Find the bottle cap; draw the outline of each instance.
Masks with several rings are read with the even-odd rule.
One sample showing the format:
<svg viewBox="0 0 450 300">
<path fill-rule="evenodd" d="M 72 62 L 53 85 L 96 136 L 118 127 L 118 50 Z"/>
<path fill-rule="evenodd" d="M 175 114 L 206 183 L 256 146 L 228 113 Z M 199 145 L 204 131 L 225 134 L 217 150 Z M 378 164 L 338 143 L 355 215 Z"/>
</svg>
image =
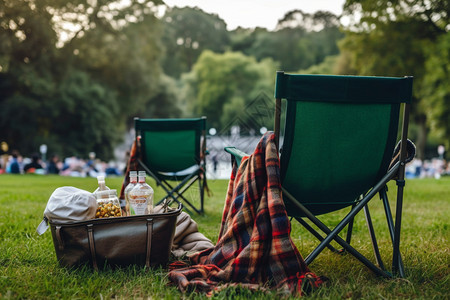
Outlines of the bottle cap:
<svg viewBox="0 0 450 300">
<path fill-rule="evenodd" d="M 130 177 L 137 177 L 138 175 L 137 171 L 130 171 L 129 174 Z"/>
<path fill-rule="evenodd" d="M 100 182 L 105 181 L 105 177 L 103 176 L 97 176 L 97 180 Z"/>
<path fill-rule="evenodd" d="M 144 176 L 145 177 L 146 176 L 146 172 L 144 171 L 139 171 L 138 174 L 140 176 Z"/>
</svg>

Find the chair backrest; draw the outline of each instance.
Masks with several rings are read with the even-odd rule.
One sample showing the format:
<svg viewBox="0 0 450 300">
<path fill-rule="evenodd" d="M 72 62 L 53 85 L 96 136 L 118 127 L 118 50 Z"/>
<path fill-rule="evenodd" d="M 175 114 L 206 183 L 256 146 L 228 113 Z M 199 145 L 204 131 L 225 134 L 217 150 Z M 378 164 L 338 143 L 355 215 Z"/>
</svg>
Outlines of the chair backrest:
<svg viewBox="0 0 450 300">
<path fill-rule="evenodd" d="M 136 135 L 141 137 L 140 143 L 141 157 L 142 161 L 150 170 L 158 172 L 178 172 L 199 164 L 203 154 L 202 143 L 205 143 L 206 117 L 191 119 L 143 119 L 135 118 L 135 125 Z"/>
<path fill-rule="evenodd" d="M 368 191 L 386 172 L 391 160 L 397 137 L 400 109 L 400 103 L 410 103 L 412 90 L 412 77 L 395 78 L 387 77 L 312 75 L 295 75 L 277 72 L 275 98 L 287 100 L 283 145 L 281 149 L 281 178 L 283 187 L 315 215 L 337 210 L 353 204 L 360 196 Z M 301 212 L 285 198 L 285 203 L 288 213 L 292 216 L 301 216 Z"/>
</svg>

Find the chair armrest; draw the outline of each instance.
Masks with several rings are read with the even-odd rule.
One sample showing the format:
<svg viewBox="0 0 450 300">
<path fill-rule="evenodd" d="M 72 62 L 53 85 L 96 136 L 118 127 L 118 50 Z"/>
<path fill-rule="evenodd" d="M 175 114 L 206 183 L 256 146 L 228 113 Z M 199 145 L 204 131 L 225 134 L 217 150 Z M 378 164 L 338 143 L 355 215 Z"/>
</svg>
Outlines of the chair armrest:
<svg viewBox="0 0 450 300">
<path fill-rule="evenodd" d="M 230 154 L 231 154 L 232 157 L 232 161 L 234 159 L 237 165 L 238 168 L 243 158 L 244 157 L 249 155 L 245 153 L 238 149 L 234 147 L 225 147 L 224 150 Z"/>
</svg>

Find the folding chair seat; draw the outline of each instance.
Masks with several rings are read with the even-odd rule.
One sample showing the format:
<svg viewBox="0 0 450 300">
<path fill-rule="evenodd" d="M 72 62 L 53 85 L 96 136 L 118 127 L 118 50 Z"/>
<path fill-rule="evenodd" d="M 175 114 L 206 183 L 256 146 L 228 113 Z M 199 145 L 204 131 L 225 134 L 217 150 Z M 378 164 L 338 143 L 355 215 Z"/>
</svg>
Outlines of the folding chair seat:
<svg viewBox="0 0 450 300">
<path fill-rule="evenodd" d="M 306 258 L 305 262 L 309 264 L 327 247 L 336 252 L 340 252 L 330 244 L 333 240 L 342 246 L 344 250 L 354 256 L 375 273 L 383 277 L 404 276 L 404 269 L 400 253 L 400 239 L 405 167 L 407 156 L 407 144 L 412 142 L 407 140 L 408 123 L 412 89 L 412 77 L 393 78 L 388 77 L 314 75 L 287 74 L 283 72 L 277 72 L 275 92 L 276 103 L 275 120 L 275 133 L 278 142 L 280 135 L 281 100 L 286 99 L 286 106 L 283 144 L 280 151 L 280 174 L 282 183 L 283 199 L 288 215 L 297 220 L 321 242 Z M 368 206 L 368 202 L 378 195 L 381 197 L 392 244 L 392 272 L 387 270 L 381 258 Z M 375 264 L 350 245 L 354 217 L 362 210 L 364 211 L 374 251 Z M 350 206 L 350 212 L 331 230 L 318 217 Z M 392 215 L 386 191 L 386 184 L 391 180 L 396 180 L 397 188 L 395 222 Z M 396 145 L 400 116 L 403 115 L 401 139 L 398 145 L 397 161 L 390 166 Z M 233 147 L 225 148 L 238 162 L 246 154 Z M 345 240 L 338 235 L 347 227 L 347 236 Z M 416 153 L 414 148 L 410 152 Z"/>
<path fill-rule="evenodd" d="M 143 119 L 135 118 L 136 141 L 138 146 L 139 156 L 138 163 L 156 182 L 160 186 L 165 190 L 166 195 L 155 204 L 159 204 L 167 198 L 171 201 L 179 202 L 183 201 L 185 210 L 189 212 L 192 210 L 200 214 L 204 212 L 204 191 L 206 187 L 206 165 L 205 161 L 206 145 L 206 117 L 191 119 Z M 198 194 L 200 199 L 196 199 L 186 196 L 188 189 L 197 181 L 198 183 L 198 192 L 193 193 L 197 198 Z"/>
</svg>

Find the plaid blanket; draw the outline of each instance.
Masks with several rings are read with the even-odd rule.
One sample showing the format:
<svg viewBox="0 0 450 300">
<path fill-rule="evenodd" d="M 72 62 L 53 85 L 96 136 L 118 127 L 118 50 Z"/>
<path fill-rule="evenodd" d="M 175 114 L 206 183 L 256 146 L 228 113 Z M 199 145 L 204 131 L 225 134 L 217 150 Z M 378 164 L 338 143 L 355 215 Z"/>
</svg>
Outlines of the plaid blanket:
<svg viewBox="0 0 450 300">
<path fill-rule="evenodd" d="M 189 258 L 194 266 L 176 269 L 184 265 L 177 263 L 173 264 L 172 269 L 169 273 L 169 278 L 182 292 L 192 288 L 209 292 L 220 289 L 220 283 L 240 283 L 244 286 L 254 288 L 263 285 L 278 289 L 287 293 L 301 295 L 302 285 L 314 288 L 319 287 L 322 283 L 322 278 L 318 277 L 310 271 L 290 237 L 290 223 L 282 200 L 278 153 L 275 144 L 273 133 L 266 133 L 260 141 L 252 155 L 243 159 L 238 170 L 234 165 L 229 183 L 218 241 L 215 247 L 203 251 Z"/>
</svg>

